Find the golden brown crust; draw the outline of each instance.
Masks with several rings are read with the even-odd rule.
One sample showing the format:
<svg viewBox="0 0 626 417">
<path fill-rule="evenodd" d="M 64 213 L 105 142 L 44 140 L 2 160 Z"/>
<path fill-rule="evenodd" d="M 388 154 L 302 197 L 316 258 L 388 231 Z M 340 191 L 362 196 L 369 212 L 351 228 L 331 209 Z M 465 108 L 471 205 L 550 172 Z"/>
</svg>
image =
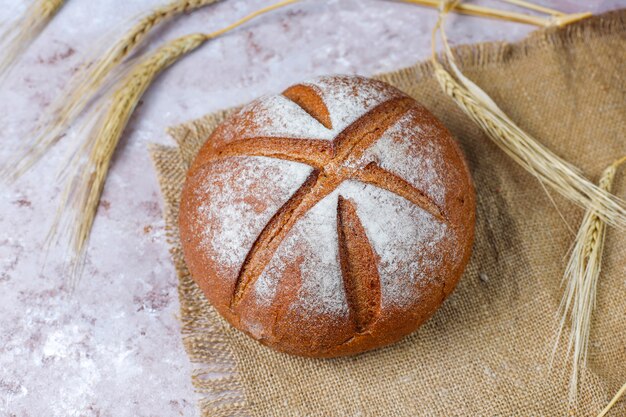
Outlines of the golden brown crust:
<svg viewBox="0 0 626 417">
<path fill-rule="evenodd" d="M 319 91 L 314 86 L 299 84 L 288 88 L 282 94 L 288 98 L 299 106 L 328 129 L 332 129 L 332 123 L 328 109 L 322 99 Z"/>
<path fill-rule="evenodd" d="M 188 174 L 181 199 L 180 230 L 184 254 L 191 273 L 209 300 L 231 324 L 265 344 L 279 350 L 304 356 L 329 357 L 354 354 L 392 343 L 414 330 L 430 317 L 456 285 L 470 256 L 473 239 L 475 197 L 468 169 L 459 148 L 441 123 L 415 101 L 386 84 L 356 77 L 336 77 L 340 87 L 353 83 L 356 87 L 381 91 L 385 96 L 340 131 L 331 141 L 312 137 L 291 137 L 264 131 L 252 106 L 239 112 L 216 130 L 200 152 Z M 336 259 L 346 310 L 306 312 L 303 306 L 317 297 L 306 284 L 311 277 L 306 265 L 316 249 L 305 243 L 306 237 L 297 227 L 321 201 L 340 191 L 339 186 L 348 181 L 357 181 L 399 196 L 424 212 L 446 232 L 440 241 L 432 242 L 441 252 L 434 255 L 415 253 L 415 259 L 395 259 L 396 266 L 384 264 L 369 238 L 377 238 L 362 222 L 358 212 L 367 204 L 338 194 L 336 206 Z M 397 174 L 394 166 L 382 167 L 377 160 L 364 160 L 375 143 L 408 116 L 410 131 L 429 127 L 421 135 L 422 140 L 436 148 L 442 164 L 431 184 L 440 184 L 445 190 L 445 198 L 434 199 L 428 190 Z M 234 184 L 244 180 L 251 184 L 240 193 L 252 209 L 269 218 L 247 245 L 245 258 L 234 266 L 220 259 L 219 248 L 205 243 L 207 230 L 216 244 L 226 231 L 216 231 L 220 213 L 205 215 L 214 195 L 207 195 L 207 183 L 218 193 L 232 192 Z M 262 157 L 305 164 L 312 170 L 299 187 L 280 199 L 288 190 L 273 182 L 272 173 L 241 174 L 248 157 Z M 288 88 L 283 95 L 327 129 L 333 129 L 331 109 L 325 103 L 322 89 L 312 84 L 303 84 Z M 381 275 L 381 271 L 407 270 L 407 263 L 427 262 L 430 277 L 425 278 Z M 277 276 L 272 302 L 261 302 L 257 293 L 258 280 L 270 270 Z M 405 288 L 410 300 L 396 305 L 390 301 L 388 283 L 393 279 L 411 283 Z M 419 146 L 408 146 L 404 158 L 420 157 L 425 151 Z M 281 268 L 271 267 L 288 241 L 293 243 L 287 257 L 281 255 Z M 267 205 L 278 208 L 273 214 Z M 404 140 L 401 131 L 396 140 Z"/>
<path fill-rule="evenodd" d="M 363 333 L 380 313 L 381 305 L 381 296 L 380 279 L 378 271 L 378 259 L 370 243 L 365 230 L 359 218 L 353 202 L 338 195 L 337 220 L 339 255 L 344 286 L 351 319 L 355 324 L 358 333 Z"/>
</svg>

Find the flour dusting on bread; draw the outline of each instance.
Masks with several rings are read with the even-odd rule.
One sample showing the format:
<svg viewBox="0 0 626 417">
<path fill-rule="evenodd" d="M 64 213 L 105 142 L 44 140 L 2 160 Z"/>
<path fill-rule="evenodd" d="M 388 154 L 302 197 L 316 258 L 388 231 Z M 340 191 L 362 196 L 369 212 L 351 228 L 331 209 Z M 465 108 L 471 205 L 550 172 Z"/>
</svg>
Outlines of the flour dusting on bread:
<svg viewBox="0 0 626 417">
<path fill-rule="evenodd" d="M 230 323 L 265 342 L 284 351 L 314 356 L 330 356 L 357 352 L 388 343 L 415 328 L 433 312 L 455 285 L 469 257 L 473 237 L 474 197 L 468 171 L 449 133 L 427 110 L 388 84 L 355 76 L 334 76 L 315 79 L 285 93 L 263 97 L 245 106 L 216 130 L 214 144 L 207 144 L 194 174 L 202 176 L 192 192 L 195 200 L 180 231 L 216 265 L 195 280 L 208 280 L 206 295 Z M 350 200 L 355 227 L 345 220 L 338 224 L 339 197 Z M 353 317 L 364 306 L 373 312 L 365 331 Z M 364 245 L 346 255 L 346 230 L 361 230 L 351 241 Z M 210 285 L 219 285 L 230 298 L 211 298 Z M 236 153 L 220 153 L 236 140 Z M 357 345 L 365 337 L 372 337 L 368 343 Z M 362 253 L 368 253 L 357 262 L 351 262 Z M 263 137 L 262 142 L 243 140 Z M 301 149 L 299 139 L 308 140 Z"/>
<path fill-rule="evenodd" d="M 386 84 L 360 77 L 350 76 L 337 76 L 333 77 L 322 77 L 305 84 L 309 84 L 318 88 L 329 112 L 333 127 L 332 134 L 334 138 L 337 135 L 360 117 L 376 106 L 388 100 L 401 95 L 399 91 L 394 89 L 389 89 Z"/>
<path fill-rule="evenodd" d="M 273 215 L 287 200 L 311 172 L 311 168 L 303 164 L 264 157 L 254 157 L 244 156 L 217 161 L 210 167 L 211 173 L 204 178 L 203 185 L 194 190 L 202 196 L 208 196 L 198 208 L 197 224 L 206 225 L 199 232 L 202 236 L 202 244 L 217 255 L 217 261 L 227 268 L 240 267 L 244 260 L 248 251 L 263 228 Z M 257 199 L 250 198 L 257 195 Z"/>
<path fill-rule="evenodd" d="M 444 234 L 445 225 L 438 222 L 424 210 L 387 191 L 354 181 L 346 181 L 309 211 L 292 229 L 255 284 L 254 289 L 260 303 L 269 306 L 274 299 L 282 275 L 289 261 L 304 255 L 300 273 L 306 277 L 299 292 L 300 297 L 293 301 L 292 308 L 301 309 L 303 313 L 348 314 L 339 262 L 337 230 L 337 200 L 339 193 L 354 200 L 369 239 L 380 259 L 379 269 L 384 304 L 402 307 L 415 296 L 405 288 L 431 276 L 434 264 L 441 261 L 439 242 Z M 269 206 L 261 213 L 256 213 L 244 197 L 248 194 L 265 195 L 278 193 L 283 203 L 296 191 L 311 171 L 306 165 L 263 157 L 246 157 L 245 162 L 239 160 L 234 168 L 227 168 L 214 176 L 227 186 L 220 190 L 211 187 L 215 180 L 208 179 L 208 185 L 202 192 L 211 197 L 200 209 L 210 227 L 205 232 L 205 243 L 213 248 L 221 264 L 240 266 L 255 239 L 280 206 L 276 204 Z M 263 97 L 244 107 L 239 113 L 253 115 L 253 120 L 243 137 L 272 136 L 331 140 L 346 127 L 375 106 L 400 94 L 381 85 L 354 83 L 354 77 L 321 78 L 308 83 L 320 91 L 331 116 L 333 130 L 327 129 L 297 105 L 281 95 Z M 439 179 L 445 166 L 434 143 L 420 139 L 429 127 L 420 125 L 417 110 L 410 110 L 378 139 L 364 154 L 358 164 L 364 166 L 372 160 L 379 162 L 383 168 L 396 173 L 425 192 L 439 204 L 444 203 L 444 189 Z M 218 163 L 229 165 L 227 159 Z"/>
<path fill-rule="evenodd" d="M 321 93 L 323 101 L 329 111 L 333 129 L 328 129 L 296 104 L 282 95 L 266 95 L 241 108 L 237 114 L 244 115 L 247 125 L 243 129 L 239 126 L 230 126 L 225 130 L 224 135 L 226 140 L 260 137 L 283 137 L 331 140 L 350 124 L 377 105 L 400 94 L 395 90 L 391 90 L 381 83 L 354 83 L 355 78 L 365 80 L 358 77 L 340 77 L 324 77 L 302 84 L 313 86 Z"/>
<path fill-rule="evenodd" d="M 402 307 L 413 301 L 415 294 L 409 290 L 421 280 L 431 279 L 433 271 L 441 260 L 441 254 L 444 249 L 440 244 L 446 233 L 446 225 L 433 218 L 430 214 L 406 200 L 388 191 L 355 181 L 346 181 L 309 211 L 291 231 L 255 285 L 256 295 L 261 303 L 269 306 L 274 298 L 286 266 L 294 259 L 303 256 L 304 260 L 301 265 L 301 275 L 306 277 L 299 292 L 299 297 L 292 302 L 291 309 L 300 310 L 302 314 L 318 313 L 347 315 L 347 305 L 339 262 L 337 228 L 337 203 L 339 194 L 353 201 L 370 242 L 380 258 L 378 268 L 382 283 L 383 305 Z"/>
<path fill-rule="evenodd" d="M 239 139 L 245 139 L 251 137 L 277 137 L 306 138 L 326 140 L 332 140 L 335 135 L 333 131 L 328 129 L 292 101 L 281 95 L 266 96 L 256 100 L 240 110 L 240 114 L 248 114 L 252 115 L 249 121 L 251 127 L 243 132 L 232 133 Z"/>
<path fill-rule="evenodd" d="M 446 224 L 438 221 L 426 211 L 397 195 L 382 189 L 353 181 L 347 181 L 338 188 L 337 193 L 354 201 L 360 219 L 364 227 L 368 238 L 379 258 L 378 266 L 381 284 L 383 306 L 404 307 L 414 301 L 415 294 L 412 290 L 420 281 L 434 279 L 433 272 L 441 261 L 441 254 L 447 249 Z"/>
<path fill-rule="evenodd" d="M 441 147 L 436 141 L 431 139 L 434 130 L 431 125 L 420 121 L 420 109 L 412 109 L 392 127 L 386 131 L 376 143 L 365 152 L 364 161 L 375 160 L 384 168 L 397 174 L 427 194 L 440 207 L 444 206 L 446 189 L 443 180 L 444 170 L 449 169 L 443 159 Z"/>
</svg>

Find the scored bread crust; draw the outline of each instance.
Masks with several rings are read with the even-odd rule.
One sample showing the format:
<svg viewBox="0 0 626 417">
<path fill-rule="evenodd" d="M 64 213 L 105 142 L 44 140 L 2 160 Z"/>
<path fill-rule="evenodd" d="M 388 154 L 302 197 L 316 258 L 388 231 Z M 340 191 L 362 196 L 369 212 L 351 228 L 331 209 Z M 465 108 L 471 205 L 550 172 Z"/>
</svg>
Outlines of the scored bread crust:
<svg viewBox="0 0 626 417">
<path fill-rule="evenodd" d="M 181 198 L 179 225 L 183 252 L 191 274 L 211 303 L 230 324 L 264 344 L 287 353 L 315 357 L 330 357 L 354 354 L 393 343 L 408 334 L 428 319 L 454 289 L 469 259 L 474 236 L 475 198 L 469 171 L 461 152 L 450 133 L 431 113 L 407 95 L 382 82 L 355 76 L 331 76 L 292 86 L 279 95 L 262 97 L 241 109 L 215 129 L 189 169 Z"/>
</svg>

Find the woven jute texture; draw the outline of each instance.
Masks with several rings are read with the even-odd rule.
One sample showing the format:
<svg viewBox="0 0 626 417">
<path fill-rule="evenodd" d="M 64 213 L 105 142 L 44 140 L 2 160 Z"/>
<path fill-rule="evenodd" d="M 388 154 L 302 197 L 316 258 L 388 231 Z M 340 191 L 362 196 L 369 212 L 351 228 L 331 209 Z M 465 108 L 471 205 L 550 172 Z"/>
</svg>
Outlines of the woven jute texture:
<svg viewBox="0 0 626 417">
<path fill-rule="evenodd" d="M 177 226 L 178 202 L 187 167 L 206 138 L 228 112 L 213 114 L 170 130 L 177 147 L 153 146 L 151 150 L 163 192 L 169 240 L 180 281 L 181 320 L 184 343 L 191 360 L 198 366 L 192 380 L 203 397 L 200 407 L 205 416 L 301 416 L 533 416 L 596 415 L 626 380 L 626 232 L 609 229 L 592 328 L 588 367 L 581 380 L 578 406 L 574 410 L 567 404 L 569 372 L 563 346 L 557 350 L 551 370 L 549 362 L 554 341 L 557 309 L 562 295 L 561 279 L 573 235 L 539 183 L 491 142 L 473 122 L 466 117 L 436 84 L 429 64 L 420 64 L 400 71 L 379 76 L 422 102 L 451 130 L 460 143 L 469 162 L 477 193 L 477 232 L 472 259 L 457 289 L 425 326 L 393 346 L 354 357 L 328 360 L 304 359 L 271 351 L 228 326 L 214 311 L 188 274 L 181 252 Z M 482 87 L 519 125 L 559 155 L 579 167 L 590 179 L 597 181 L 603 169 L 626 151 L 625 10 L 594 17 L 564 29 L 541 30 L 517 44 L 490 43 L 456 48 L 463 72 Z M 575 231 L 584 211 L 553 194 L 556 205 Z M 613 192 L 626 198 L 626 175 L 619 173 Z M 626 416 L 626 401 L 620 402 L 609 415 Z"/>
</svg>

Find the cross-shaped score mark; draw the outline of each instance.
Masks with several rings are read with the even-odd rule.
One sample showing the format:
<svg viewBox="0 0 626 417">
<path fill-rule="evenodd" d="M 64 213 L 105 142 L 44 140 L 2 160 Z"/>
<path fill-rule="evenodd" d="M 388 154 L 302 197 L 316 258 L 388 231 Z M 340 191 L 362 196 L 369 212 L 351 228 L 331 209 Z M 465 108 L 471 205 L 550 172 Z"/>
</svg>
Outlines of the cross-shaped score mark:
<svg viewBox="0 0 626 417">
<path fill-rule="evenodd" d="M 262 156 L 303 163 L 313 167 L 311 174 L 291 197 L 275 214 L 263 229 L 248 253 L 238 275 L 231 301 L 231 309 L 235 308 L 247 291 L 260 276 L 291 229 L 309 210 L 346 180 L 355 180 L 390 191 L 419 206 L 440 221 L 445 221 L 445 217 L 431 198 L 402 178 L 382 168 L 376 162 L 370 162 L 364 167 L 357 163 L 367 149 L 416 104 L 410 97 L 391 98 L 378 105 L 352 123 L 332 140 L 291 138 L 287 137 L 257 137 L 235 140 L 213 149 L 206 155 L 210 161 L 239 156 Z M 358 331 L 362 331 L 373 318 L 371 312 L 380 306 L 380 281 L 376 267 L 375 254 L 367 238 L 352 202 L 339 196 L 338 209 L 338 230 L 340 261 L 349 309 Z M 300 85 L 286 90 L 283 95 L 295 103 L 327 128 L 332 128 L 328 112 L 316 91 L 310 87 L 309 94 L 301 95 L 308 86 Z"/>
</svg>

